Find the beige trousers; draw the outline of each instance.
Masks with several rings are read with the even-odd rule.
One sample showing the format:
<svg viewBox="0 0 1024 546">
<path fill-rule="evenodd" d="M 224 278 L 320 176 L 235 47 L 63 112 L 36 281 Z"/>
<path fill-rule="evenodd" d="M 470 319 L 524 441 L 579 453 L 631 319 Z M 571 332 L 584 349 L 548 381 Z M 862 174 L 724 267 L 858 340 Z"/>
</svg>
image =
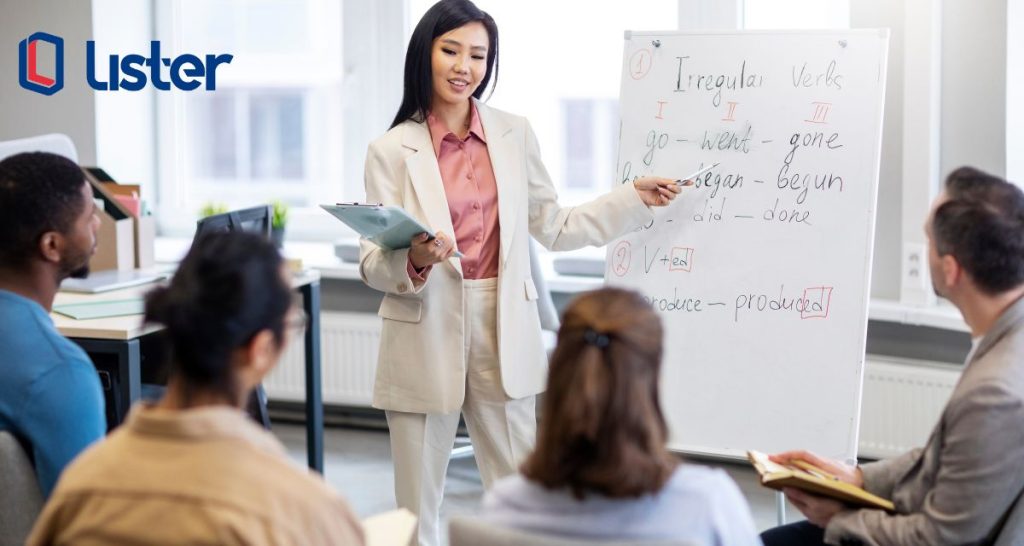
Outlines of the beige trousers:
<svg viewBox="0 0 1024 546">
<path fill-rule="evenodd" d="M 535 397 L 512 400 L 507 397 L 502 387 L 498 357 L 497 336 L 497 279 L 464 280 L 466 379 L 465 397 L 461 410 L 446 414 L 423 414 L 386 411 L 395 471 L 395 492 L 398 506 L 409 510 L 418 515 L 418 545 L 439 546 L 439 517 L 447 467 L 461 413 L 465 419 L 484 487 L 488 488 L 500 478 L 515 473 L 534 445 L 536 432 Z"/>
</svg>

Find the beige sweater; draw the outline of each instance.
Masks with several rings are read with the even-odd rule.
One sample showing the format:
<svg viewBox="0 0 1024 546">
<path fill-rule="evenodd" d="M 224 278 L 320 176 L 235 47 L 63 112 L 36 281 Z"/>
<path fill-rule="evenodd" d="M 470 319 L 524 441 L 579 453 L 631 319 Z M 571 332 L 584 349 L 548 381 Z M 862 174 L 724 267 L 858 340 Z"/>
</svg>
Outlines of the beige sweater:
<svg viewBox="0 0 1024 546">
<path fill-rule="evenodd" d="M 104 544 L 182 544 L 311 545 L 316 544 L 363 545 L 363 529 L 345 502 L 318 477 L 288 461 L 284 448 L 274 437 L 251 422 L 241 411 L 226 407 L 210 407 L 176 412 L 136 405 L 125 423 L 106 439 L 83 453 L 65 470 L 28 540 L 28 545 L 55 544 L 95 545 Z"/>
</svg>

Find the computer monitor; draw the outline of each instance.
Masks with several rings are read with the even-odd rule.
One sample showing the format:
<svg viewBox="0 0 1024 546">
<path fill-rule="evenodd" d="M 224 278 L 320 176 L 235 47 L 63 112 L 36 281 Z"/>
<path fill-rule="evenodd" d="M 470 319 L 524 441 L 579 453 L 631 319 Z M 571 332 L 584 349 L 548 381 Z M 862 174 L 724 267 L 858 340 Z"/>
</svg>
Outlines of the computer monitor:
<svg viewBox="0 0 1024 546">
<path fill-rule="evenodd" d="M 198 220 L 194 241 L 207 234 L 237 231 L 244 231 L 259 234 L 270 240 L 271 232 L 271 214 L 272 208 L 270 204 L 213 215 Z M 271 425 L 267 406 L 267 396 L 261 383 L 251 394 L 246 409 L 250 416 L 269 431 Z"/>
<path fill-rule="evenodd" d="M 269 239 L 271 232 L 271 206 L 267 205 L 260 206 L 213 215 L 200 219 L 197 223 L 197 228 L 195 234 L 195 240 L 204 234 L 234 231 L 245 231 L 259 234 Z"/>
</svg>

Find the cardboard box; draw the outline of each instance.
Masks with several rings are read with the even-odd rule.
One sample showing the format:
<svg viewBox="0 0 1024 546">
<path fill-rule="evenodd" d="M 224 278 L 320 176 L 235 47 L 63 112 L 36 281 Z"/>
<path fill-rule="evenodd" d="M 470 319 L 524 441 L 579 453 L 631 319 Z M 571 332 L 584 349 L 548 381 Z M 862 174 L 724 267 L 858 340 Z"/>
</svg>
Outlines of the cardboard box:
<svg viewBox="0 0 1024 546">
<path fill-rule="evenodd" d="M 135 252 L 134 221 L 131 217 L 116 219 L 103 209 L 97 212 L 101 222 L 97 237 L 98 241 L 96 251 L 90 261 L 90 270 L 94 271 L 115 270 L 129 270 L 135 268 Z"/>
<path fill-rule="evenodd" d="M 94 167 L 83 167 L 86 177 L 94 189 L 94 196 L 104 201 L 104 214 L 101 214 L 101 225 L 97 253 L 90 265 L 92 270 L 147 268 L 155 264 L 154 250 L 156 231 L 156 222 L 152 216 L 139 216 L 140 187 L 136 185 L 122 184 L 115 182 L 101 169 Z M 126 219 L 129 227 L 125 228 L 121 225 Z M 100 252 L 106 246 L 106 251 Z M 126 236 L 125 231 L 131 232 Z"/>
<path fill-rule="evenodd" d="M 156 222 L 154 216 L 143 216 L 135 218 L 134 224 L 135 230 L 134 234 L 135 238 L 135 268 L 149 268 L 155 266 L 155 252 Z"/>
</svg>

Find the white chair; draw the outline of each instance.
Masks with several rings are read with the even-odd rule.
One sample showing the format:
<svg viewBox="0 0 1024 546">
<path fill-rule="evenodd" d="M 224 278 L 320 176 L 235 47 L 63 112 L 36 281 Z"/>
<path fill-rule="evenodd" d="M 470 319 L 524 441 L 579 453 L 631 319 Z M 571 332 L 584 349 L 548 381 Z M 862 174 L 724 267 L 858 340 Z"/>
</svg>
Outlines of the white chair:
<svg viewBox="0 0 1024 546">
<path fill-rule="evenodd" d="M 560 325 L 559 316 L 545 278 L 545 274 L 540 262 L 537 244 L 531 237 L 530 242 L 530 257 L 531 273 L 538 295 L 538 309 L 542 330 L 545 334 L 550 333 L 557 333 Z M 549 350 L 554 346 L 552 340 Z"/>
<path fill-rule="evenodd" d="M 19 441 L 7 431 L 0 431 L 0 546 L 8 546 L 23 545 L 31 529 L 43 506 L 43 500 L 34 469 Z"/>
<path fill-rule="evenodd" d="M 553 536 L 496 526 L 476 518 L 453 516 L 449 522 L 449 546 L 526 546 L 591 546 L 595 545 L 608 546 L 697 546 L 696 543 L 684 541 L 672 541 L 664 540 L 654 541 L 611 539 L 607 541 L 601 541 Z"/>
<path fill-rule="evenodd" d="M 0 160 L 12 155 L 23 152 L 38 151 L 48 152 L 63 156 L 77 163 L 78 159 L 77 152 L 74 144 L 68 136 L 57 133 L 0 142 Z"/>
<path fill-rule="evenodd" d="M 555 346 L 557 331 L 560 324 L 558 314 L 546 282 L 544 272 L 538 257 L 537 243 L 531 238 L 529 242 L 530 246 L 529 251 L 531 270 L 531 276 L 538 294 L 538 311 L 540 319 L 544 344 L 549 357 Z M 453 448 L 449 458 L 451 460 L 466 458 L 474 455 L 470 439 L 466 436 L 457 436 L 455 441 L 456 447 Z M 538 397 L 538 417 L 540 414 L 540 401 L 543 394 Z"/>
</svg>

